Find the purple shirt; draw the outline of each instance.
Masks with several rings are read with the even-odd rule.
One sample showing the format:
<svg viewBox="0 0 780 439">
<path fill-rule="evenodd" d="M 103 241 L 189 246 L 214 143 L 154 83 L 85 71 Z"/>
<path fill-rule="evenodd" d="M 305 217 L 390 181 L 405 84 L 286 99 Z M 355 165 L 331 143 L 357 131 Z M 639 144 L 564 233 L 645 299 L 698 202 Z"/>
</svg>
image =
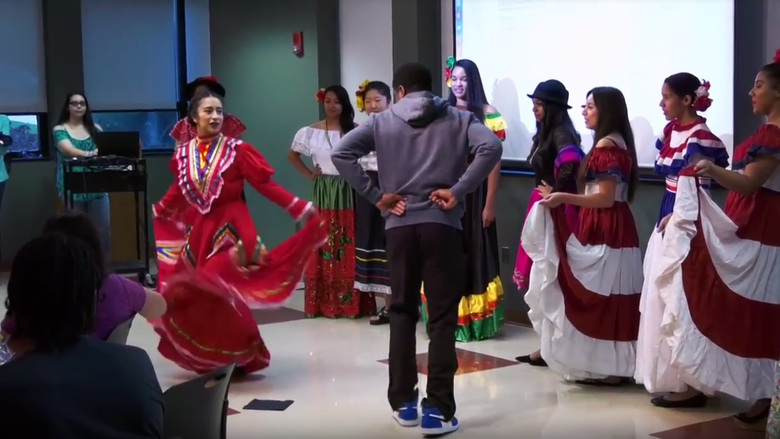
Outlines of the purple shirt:
<svg viewBox="0 0 780 439">
<path fill-rule="evenodd" d="M 114 329 L 140 312 L 145 305 L 146 293 L 142 285 L 136 282 L 116 274 L 111 274 L 106 279 L 98 294 L 98 301 L 94 324 L 95 328 L 92 336 L 101 340 L 107 340 Z M 12 317 L 7 315 L 0 325 L 8 335 L 13 335 L 15 325 Z"/>
</svg>

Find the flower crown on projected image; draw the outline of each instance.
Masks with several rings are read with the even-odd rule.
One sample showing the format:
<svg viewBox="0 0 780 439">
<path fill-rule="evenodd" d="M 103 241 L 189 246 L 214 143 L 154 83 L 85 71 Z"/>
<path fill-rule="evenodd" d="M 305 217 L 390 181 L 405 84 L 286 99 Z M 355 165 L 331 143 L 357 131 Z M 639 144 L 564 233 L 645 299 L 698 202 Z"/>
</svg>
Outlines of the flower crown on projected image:
<svg viewBox="0 0 780 439">
<path fill-rule="evenodd" d="M 324 103 L 326 93 L 324 88 L 320 88 L 315 95 L 315 98 L 317 102 L 321 104 Z"/>
<path fill-rule="evenodd" d="M 704 112 L 711 106 L 713 101 L 710 97 L 709 90 L 711 85 L 709 81 L 703 81 L 702 83 L 695 92 L 696 97 L 693 104 L 694 109 L 698 112 Z"/>
<path fill-rule="evenodd" d="M 445 79 L 447 87 L 451 87 L 452 83 L 452 72 L 455 66 L 456 61 L 455 57 L 450 56 L 446 61 L 445 68 Z"/>
<path fill-rule="evenodd" d="M 365 101 L 366 88 L 371 81 L 367 79 L 361 83 L 356 92 L 356 105 L 357 109 L 361 112 L 365 112 L 365 104 L 364 99 Z"/>
</svg>

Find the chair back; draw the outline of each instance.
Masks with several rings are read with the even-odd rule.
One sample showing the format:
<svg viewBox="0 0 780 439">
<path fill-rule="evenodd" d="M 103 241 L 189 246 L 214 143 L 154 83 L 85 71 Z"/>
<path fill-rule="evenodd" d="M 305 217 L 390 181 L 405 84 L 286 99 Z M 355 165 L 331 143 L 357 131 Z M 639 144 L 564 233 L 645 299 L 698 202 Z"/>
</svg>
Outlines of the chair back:
<svg viewBox="0 0 780 439">
<path fill-rule="evenodd" d="M 230 381 L 236 366 L 234 363 L 184 383 L 179 384 L 170 388 L 163 394 L 165 411 L 163 428 L 164 432 L 163 437 L 179 437 L 183 439 L 226 439 L 227 430 L 228 396 Z"/>
<path fill-rule="evenodd" d="M 115 328 L 110 335 L 107 340 L 109 342 L 118 344 L 125 345 L 127 341 L 134 317 L 131 317 L 130 319 L 124 322 Z"/>
</svg>

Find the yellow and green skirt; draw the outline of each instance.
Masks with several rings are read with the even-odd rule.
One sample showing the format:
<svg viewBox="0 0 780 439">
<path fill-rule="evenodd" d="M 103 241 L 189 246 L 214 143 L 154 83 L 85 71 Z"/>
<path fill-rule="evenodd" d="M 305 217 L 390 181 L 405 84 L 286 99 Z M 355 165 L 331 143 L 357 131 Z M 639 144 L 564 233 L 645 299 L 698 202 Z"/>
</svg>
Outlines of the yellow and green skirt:
<svg viewBox="0 0 780 439">
<path fill-rule="evenodd" d="M 479 341 L 493 337 L 497 334 L 504 323 L 503 287 L 500 278 L 499 253 L 496 222 L 489 227 L 483 227 L 482 218 L 487 192 L 487 184 L 483 183 L 475 192 L 467 196 L 465 202 L 467 208 L 462 221 L 464 242 L 466 257 L 466 275 L 465 290 L 459 306 L 459 323 L 456 335 L 457 341 L 462 342 Z M 427 304 L 423 286 L 422 297 L 422 315 L 427 328 L 428 317 Z"/>
</svg>

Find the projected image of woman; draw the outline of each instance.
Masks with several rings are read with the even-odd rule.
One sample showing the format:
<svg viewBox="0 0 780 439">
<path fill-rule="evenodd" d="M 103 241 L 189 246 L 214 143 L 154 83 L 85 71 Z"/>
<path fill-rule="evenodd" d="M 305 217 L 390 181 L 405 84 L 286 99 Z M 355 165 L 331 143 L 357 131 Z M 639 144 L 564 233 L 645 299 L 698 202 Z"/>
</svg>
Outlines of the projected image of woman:
<svg viewBox="0 0 780 439">
<path fill-rule="evenodd" d="M 780 50 L 774 62 L 766 65 L 758 73 L 750 93 L 754 113 L 766 117 L 766 122 L 735 149 L 731 171 L 710 160 L 703 160 L 680 172 L 674 211 L 665 228 L 663 258 L 654 263 L 658 274 L 656 285 L 664 305 L 662 340 L 672 351 L 671 366 L 689 387 L 688 391 L 654 399 L 656 405 L 674 407 L 673 401 L 688 400 L 687 406 L 707 403 L 704 394 L 725 393 L 743 400 L 757 401 L 748 411 L 734 416 L 739 426 L 751 429 L 764 429 L 776 381 L 775 374 L 780 352 L 780 238 L 777 222 L 780 216 Z M 699 183 L 699 178 L 710 178 L 730 191 L 723 210 L 715 204 Z"/>
<path fill-rule="evenodd" d="M 661 342 L 661 330 L 664 307 L 656 285 L 657 271 L 654 262 L 662 259 L 664 250 L 663 243 L 664 229 L 671 216 L 676 197 L 678 175 L 681 170 L 702 160 L 708 160 L 721 167 L 728 167 L 729 157 L 723 142 L 709 130 L 704 118 L 699 115 L 710 107 L 712 101 L 709 96 L 710 82 L 702 82 L 694 74 L 682 72 L 667 77 L 662 85 L 660 106 L 668 122 L 656 144 L 658 153 L 655 163 L 655 172 L 666 178 L 666 190 L 660 206 L 656 229 L 652 234 L 646 250 L 644 262 L 644 284 L 640 307 L 641 317 L 637 349 L 637 366 L 634 377 L 638 384 L 643 384 L 650 393 L 685 391 L 687 386 L 678 376 L 677 371 L 670 367 L 671 353 L 668 345 Z M 700 392 L 683 397 L 655 398 L 654 404 L 666 407 L 700 407 L 707 401 Z M 709 188 L 710 178 L 702 177 L 699 181 L 701 188 Z"/>
<path fill-rule="evenodd" d="M 642 283 L 642 262 L 637 229 L 629 205 L 633 199 L 638 183 L 636 151 L 624 96 L 619 90 L 611 87 L 599 87 L 589 91 L 583 111 L 586 126 L 594 131 L 594 146 L 583 159 L 578 175 L 578 184 L 583 193 L 552 192 L 531 209 L 522 232 L 522 246 L 534 262 L 531 272 L 529 289 L 525 299 L 530 308 L 529 317 L 541 340 L 541 356 L 553 371 L 578 384 L 604 386 L 621 386 L 634 375 L 636 342 L 639 323 L 639 306 Z M 559 208 L 563 203 L 580 207 L 579 228 L 572 231 L 564 209 Z"/>
<path fill-rule="evenodd" d="M 389 323 L 388 310 L 392 302 L 389 271 L 385 249 L 385 222 L 381 212 L 377 207 L 362 196 L 357 196 L 355 206 L 355 234 L 356 238 L 355 285 L 356 294 L 372 296 L 379 295 L 384 298 L 384 306 L 369 321 L 371 325 L 383 325 Z M 356 93 L 357 97 L 356 104 L 359 111 L 364 112 L 370 116 L 379 113 L 388 109 L 391 102 L 391 94 L 390 87 L 383 82 L 366 80 L 361 85 Z M 378 186 L 378 172 L 376 152 L 372 152 L 358 161 L 374 184 Z"/>
<path fill-rule="evenodd" d="M 325 112 L 325 119 L 300 129 L 295 135 L 288 156 L 289 161 L 304 177 L 312 181 L 313 190 L 312 201 L 327 222 L 329 236 L 327 244 L 320 248 L 308 267 L 304 277 L 305 289 L 305 312 L 307 317 L 356 318 L 376 312 L 374 296 L 366 294 L 354 294 L 355 268 L 355 196 L 353 190 L 340 175 L 330 159 L 333 147 L 342 137 L 356 126 L 354 122 L 355 113 L 347 90 L 339 85 L 332 85 L 316 92 L 315 99 Z M 302 160 L 301 155 L 311 158 L 315 169 L 310 169 Z"/>
<path fill-rule="evenodd" d="M 536 120 L 537 131 L 533 138 L 533 144 L 528 159 L 535 173 L 537 188 L 532 191 L 528 207 L 528 213 L 537 202 L 553 192 L 577 193 L 577 175 L 583 155 L 580 138 L 567 111 L 572 108 L 568 105 L 569 93 L 561 82 L 554 80 L 547 80 L 538 85 L 533 93 L 527 96 L 533 100 L 533 113 Z M 514 280 L 519 290 L 525 290 L 529 287 L 528 278 L 531 270 L 532 260 L 523 249 L 521 241 L 518 251 L 514 273 Z M 531 354 L 516 357 L 517 361 L 535 366 L 547 366 L 541 355 L 541 350 Z M 577 230 L 579 207 L 565 204 L 566 217 L 570 230 Z"/>
<path fill-rule="evenodd" d="M 500 164 L 498 164 L 485 182 L 465 199 L 466 211 L 463 218 L 463 233 L 467 259 L 467 274 L 464 295 L 459 307 L 459 323 L 456 339 L 461 342 L 477 341 L 493 337 L 498 332 L 504 321 L 503 287 L 500 280 L 498 239 L 495 221 L 495 202 L 500 176 Z M 506 123 L 498 111 L 488 103 L 478 67 L 473 61 L 466 59 L 456 60 L 451 56 L 447 61 L 445 72 L 447 83 L 450 88 L 449 102 L 460 109 L 470 111 L 499 137 L 503 141 L 506 137 Z M 423 291 L 423 318 L 427 324 L 428 318 L 425 295 Z"/>
</svg>

